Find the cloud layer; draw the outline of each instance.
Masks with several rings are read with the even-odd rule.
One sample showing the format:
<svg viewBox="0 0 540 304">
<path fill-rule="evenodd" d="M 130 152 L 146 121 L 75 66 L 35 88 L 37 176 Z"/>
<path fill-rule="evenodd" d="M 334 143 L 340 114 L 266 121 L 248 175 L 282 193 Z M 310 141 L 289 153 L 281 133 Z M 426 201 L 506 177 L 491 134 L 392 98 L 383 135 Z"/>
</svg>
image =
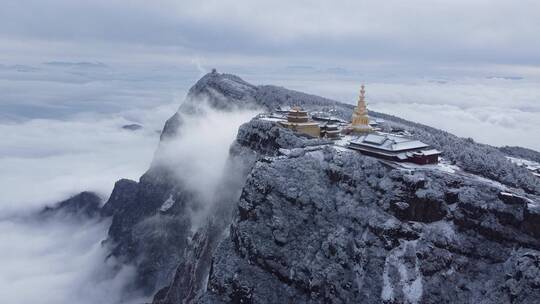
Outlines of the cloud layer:
<svg viewBox="0 0 540 304">
<path fill-rule="evenodd" d="M 124 293 L 134 274 L 134 269 L 127 266 L 121 266 L 111 259 L 106 260 L 108 252 L 99 242 L 105 237 L 109 222 L 80 221 L 74 222 L 69 220 L 56 218 L 48 221 L 35 221 L 30 219 L 17 218 L 0 220 L 0 270 L 0 299 L 1 303 L 22 304 L 31 303 L 54 304 L 69 304 L 73 303 L 88 304 L 102 303 L 106 304 L 129 303 L 141 303 L 147 300 L 133 295 L 128 296 Z"/>
<path fill-rule="evenodd" d="M 0 138 L 2 145 L 0 152 L 0 185 L 2 192 L 0 200 L 0 217 L 36 209 L 59 201 L 69 196 L 84 190 L 97 191 L 105 198 L 109 195 L 115 181 L 122 177 L 136 179 L 146 170 L 152 158 L 163 122 L 176 107 L 175 103 L 148 110 L 132 110 L 112 115 L 81 114 L 66 120 L 44 119 L 36 119 L 20 122 L 10 122 L 0 123 Z M 143 129 L 136 131 L 123 130 L 121 126 L 134 122 L 143 125 Z"/>
<path fill-rule="evenodd" d="M 463 79 L 458 81 L 428 82 L 419 82 L 408 84 L 393 84 L 375 83 L 370 86 L 371 96 L 371 109 L 419 122 L 448 131 L 462 137 L 470 137 L 480 142 L 497 146 L 510 145 L 517 145 L 540 150 L 540 143 L 535 134 L 540 134 L 540 91 L 538 83 L 525 80 L 487 79 Z"/>
<path fill-rule="evenodd" d="M 271 1 L 179 1 L 167 0 L 157 3 L 145 1 L 80 1 L 54 0 L 45 2 L 33 0 L 8 0 L 0 14 L 0 35 L 7 39 L 55 41 L 63 42 L 125 44 L 141 46 L 153 46 L 190 50 L 196 53 L 218 53 L 309 57 L 344 56 L 356 59 L 412 60 L 419 61 L 454 62 L 458 61 L 521 64 L 539 64 L 540 43 L 536 37 L 536 29 L 540 27 L 538 15 L 540 4 L 533 0 L 525 0 L 518 3 L 509 0 L 445 1 L 418 0 L 405 2 L 397 0 L 379 1 Z"/>
<path fill-rule="evenodd" d="M 112 259 L 106 259 L 110 252 L 100 244 L 107 236 L 109 221 L 75 221 L 67 217 L 58 217 L 47 220 L 40 220 L 27 215 L 47 205 L 55 203 L 83 190 L 97 191 L 105 200 L 109 194 L 115 181 L 122 177 L 137 179 L 147 168 L 153 156 L 163 122 L 178 106 L 174 103 L 148 109 L 132 109 L 113 114 L 86 113 L 73 115 L 65 119 L 37 119 L 1 122 L 0 127 L 2 146 L 0 150 L 0 187 L 2 194 L 0 201 L 0 277 L 0 302 L 18 304 L 35 303 L 66 304 L 70 303 L 91 304 L 142 303 L 149 300 L 138 297 L 127 289 L 135 273 L 131 267 L 118 264 Z M 122 126 L 130 123 L 142 124 L 143 129 L 135 131 L 124 130 Z"/>
<path fill-rule="evenodd" d="M 218 111 L 203 104 L 199 109 L 200 113 L 196 115 L 186 115 L 182 116 L 183 123 L 181 131 L 177 137 L 161 143 L 159 151 L 156 155 L 155 162 L 175 171 L 178 181 L 198 196 L 203 208 L 193 215 L 193 221 L 196 227 L 199 218 L 204 218 L 216 200 L 225 199 L 226 193 L 217 192 L 219 184 L 223 182 L 223 178 L 227 179 L 227 184 L 232 185 L 234 179 L 238 175 L 237 168 L 229 167 L 227 169 L 232 171 L 226 171 L 226 164 L 229 154 L 229 149 L 235 138 L 240 125 L 250 120 L 259 113 L 259 111 L 249 110 L 239 110 L 226 112 Z M 240 189 L 220 189 L 220 191 L 236 191 Z"/>
</svg>

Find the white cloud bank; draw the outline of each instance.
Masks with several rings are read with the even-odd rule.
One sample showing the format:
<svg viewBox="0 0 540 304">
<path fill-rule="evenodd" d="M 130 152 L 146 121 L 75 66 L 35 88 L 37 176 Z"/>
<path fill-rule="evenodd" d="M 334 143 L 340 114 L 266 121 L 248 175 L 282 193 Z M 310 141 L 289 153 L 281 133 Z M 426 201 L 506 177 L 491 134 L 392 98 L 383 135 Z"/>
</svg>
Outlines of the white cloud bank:
<svg viewBox="0 0 540 304">
<path fill-rule="evenodd" d="M 538 136 L 540 132 L 540 87 L 537 82 L 529 82 L 525 80 L 492 80 L 467 79 L 459 81 L 450 81 L 442 83 L 424 82 L 409 84 L 387 84 L 375 83 L 370 86 L 372 102 L 370 107 L 374 110 L 394 115 L 441 129 L 462 137 L 470 137 L 480 142 L 497 146 L 512 145 L 527 147 L 540 151 L 540 140 Z"/>
<path fill-rule="evenodd" d="M 59 219 L 40 221 L 19 218 L 8 220 L 0 220 L 0 288 L 0 303 L 19 304 L 37 303 L 44 304 L 112 304 L 125 303 L 139 304 L 148 300 L 133 294 L 124 293 L 134 275 L 134 268 L 118 265 L 113 259 L 105 260 L 109 252 L 99 244 L 106 235 L 109 222 L 81 221 L 76 222 Z"/>
<path fill-rule="evenodd" d="M 162 143 L 159 152 L 156 156 L 156 162 L 174 170 L 179 181 L 199 197 L 204 209 L 196 211 L 193 221 L 196 227 L 199 218 L 204 218 L 216 199 L 225 197 L 225 193 L 216 192 L 224 175 L 228 180 L 228 184 L 233 184 L 230 179 L 237 178 L 237 172 L 224 172 L 229 154 L 229 150 L 236 137 L 240 125 L 250 120 L 260 112 L 255 110 L 237 110 L 225 112 L 202 106 L 198 115 L 182 115 L 183 123 L 181 131 L 177 137 Z M 231 189 L 219 189 L 226 191 L 235 191 Z M 227 168 L 233 171 L 237 168 Z"/>
<path fill-rule="evenodd" d="M 53 204 L 83 190 L 97 191 L 104 199 L 108 196 L 116 180 L 123 177 L 137 179 L 148 168 L 157 144 L 163 123 L 178 105 L 174 103 L 151 109 L 124 111 L 120 113 L 103 115 L 91 114 L 79 114 L 64 120 L 52 119 L 35 119 L 18 122 L 0 122 L 0 192 L 0 280 L 0 303 L 21 304 L 33 303 L 54 304 L 92 304 L 143 303 L 148 300 L 126 291 L 126 287 L 132 282 L 134 270 L 107 258 L 108 250 L 100 245 L 106 237 L 110 222 L 74 221 L 64 218 L 55 218 L 45 221 L 29 217 L 29 212 L 38 210 L 47 204 Z M 123 130 L 122 126 L 130 123 L 142 124 L 143 129 L 135 131 Z"/>
<path fill-rule="evenodd" d="M 0 219 L 13 214 L 33 210 L 58 201 L 84 190 L 96 191 L 105 198 L 109 195 L 115 181 L 122 177 L 137 179 L 147 169 L 157 144 L 163 122 L 173 112 L 177 105 L 171 104 L 148 110 L 134 110 L 112 115 L 78 115 L 67 120 L 37 119 L 14 123 L 8 122 L 0 123 L 0 173 L 0 188 L 2 192 L 0 199 Z M 143 129 L 136 131 L 123 130 L 121 126 L 134 122 L 143 125 Z"/>
</svg>

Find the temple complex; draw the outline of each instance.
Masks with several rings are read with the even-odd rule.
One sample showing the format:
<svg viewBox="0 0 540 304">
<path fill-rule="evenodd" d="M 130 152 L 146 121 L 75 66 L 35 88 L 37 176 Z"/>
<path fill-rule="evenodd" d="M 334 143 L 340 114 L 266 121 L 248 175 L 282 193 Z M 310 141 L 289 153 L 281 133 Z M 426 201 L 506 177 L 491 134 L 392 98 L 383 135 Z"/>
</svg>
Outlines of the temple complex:
<svg viewBox="0 0 540 304">
<path fill-rule="evenodd" d="M 319 123 L 311 120 L 307 112 L 303 110 L 299 107 L 294 107 L 290 109 L 287 115 L 287 121 L 280 121 L 279 124 L 285 127 L 297 132 L 306 134 L 315 137 L 319 137 L 321 133 Z"/>
<path fill-rule="evenodd" d="M 420 164 L 434 164 L 438 163 L 438 158 L 441 152 L 420 141 L 400 136 L 393 135 L 385 133 L 381 133 L 377 134 L 367 134 L 359 137 L 358 139 L 350 141 L 349 148 L 359 151 L 364 154 L 388 160 L 400 162 L 410 162 Z"/>
<path fill-rule="evenodd" d="M 392 162 L 404 162 L 420 164 L 437 164 L 441 152 L 418 140 L 414 139 L 410 133 L 398 127 L 387 125 L 384 120 L 370 120 L 366 106 L 365 93 L 365 86 L 362 84 L 357 105 L 354 109 L 351 122 L 341 119 L 342 113 L 327 108 L 309 113 L 300 107 L 281 106 L 271 113 L 260 114 L 259 119 L 275 122 L 279 125 L 299 133 L 331 140 L 332 141 L 323 141 L 326 145 L 330 144 L 343 149 L 351 149 L 366 155 Z M 381 130 L 390 130 L 391 134 Z"/>
<path fill-rule="evenodd" d="M 363 85 L 361 86 L 360 95 L 358 101 L 357 108 L 356 106 L 352 115 L 352 121 L 350 127 L 353 132 L 358 133 L 367 133 L 373 130 L 369 123 L 370 123 L 365 100 L 365 86 Z"/>
</svg>

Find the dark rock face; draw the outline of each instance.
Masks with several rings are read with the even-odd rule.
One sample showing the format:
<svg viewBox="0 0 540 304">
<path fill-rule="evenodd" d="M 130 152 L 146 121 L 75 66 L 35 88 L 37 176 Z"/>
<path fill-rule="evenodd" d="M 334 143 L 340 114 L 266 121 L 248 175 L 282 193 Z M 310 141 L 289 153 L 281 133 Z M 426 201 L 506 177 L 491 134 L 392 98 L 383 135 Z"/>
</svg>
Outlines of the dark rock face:
<svg viewBox="0 0 540 304">
<path fill-rule="evenodd" d="M 298 137 L 288 129 L 280 128 L 269 122 L 254 120 L 241 126 L 235 142 L 231 147 L 226 172 L 236 172 L 237 178 L 229 176 L 224 179 L 219 191 L 221 197 L 206 224 L 195 233 L 189 245 L 184 251 L 184 256 L 176 271 L 175 276 L 170 284 L 158 292 L 153 300 L 155 304 L 190 303 L 195 302 L 205 289 L 211 265 L 211 260 L 218 245 L 226 234 L 237 206 L 237 202 L 246 179 L 256 161 L 275 155 L 279 149 L 286 149 L 304 147 L 325 142 L 323 141 Z M 237 189 L 231 193 L 230 189 Z"/>
<path fill-rule="evenodd" d="M 110 198 L 103 208 L 102 214 L 112 216 L 112 222 L 109 230 L 107 242 L 111 249 L 112 255 L 137 266 L 138 273 L 136 285 L 147 292 L 152 292 L 157 284 L 165 284 L 172 276 L 175 266 L 180 262 L 183 250 L 187 244 L 191 224 L 189 216 L 183 212 L 192 200 L 190 194 L 182 191 L 181 185 L 177 185 L 174 178 L 163 174 L 167 172 L 158 168 L 153 168 L 143 175 L 138 183 L 128 180 L 121 180 L 116 183 Z M 174 202 L 173 206 L 165 212 L 160 211 L 160 207 L 168 200 Z"/>
<path fill-rule="evenodd" d="M 206 284 L 211 265 L 211 260 L 216 246 L 221 239 L 224 231 L 223 226 L 218 223 L 212 221 L 196 233 L 191 242 L 185 250 L 185 255 L 182 261 L 178 266 L 174 277 L 170 285 L 162 289 L 155 295 L 153 303 L 159 304 L 178 303 L 186 303 L 193 302 L 202 290 L 206 289 Z"/>
<path fill-rule="evenodd" d="M 431 188 L 426 189 L 426 180 L 421 176 L 411 176 L 413 177 L 405 176 L 403 180 L 403 187 L 397 190 L 406 195 L 402 201 L 396 201 L 391 204 L 395 216 L 404 221 L 433 222 L 443 219 L 447 214 L 447 206 L 445 202 L 445 197 L 443 192 L 436 188 L 435 189 Z"/>
<path fill-rule="evenodd" d="M 527 205 L 525 208 L 524 214 L 523 229 L 528 233 L 536 237 L 540 238 L 540 209 L 538 205 L 534 206 L 535 205 Z"/>
<path fill-rule="evenodd" d="M 207 291 L 198 301 L 204 303 L 382 303 L 534 303 L 540 292 L 537 281 L 540 240 L 523 229 L 525 206 L 510 205 L 498 199 L 499 189 L 475 180 L 458 179 L 450 174 L 434 171 L 408 173 L 384 167 L 373 159 L 353 153 L 338 153 L 329 148 L 292 158 L 276 158 L 271 161 L 258 162 L 249 176 L 240 199 L 237 214 L 230 229 L 230 236 L 221 243 L 215 253 Z M 444 191 L 458 192 L 458 200 L 446 203 Z"/>
<path fill-rule="evenodd" d="M 134 181 L 126 179 L 121 179 L 115 183 L 113 190 L 109 199 L 100 211 L 102 216 L 111 216 L 115 214 L 120 214 L 126 212 L 129 208 L 129 203 L 135 200 L 138 186 L 138 183 Z"/>
<path fill-rule="evenodd" d="M 113 255 L 128 263 L 134 264 L 137 268 L 138 273 L 136 285 L 148 293 L 164 286 L 177 276 L 175 272 L 176 267 L 184 262 L 186 257 L 191 258 L 195 246 L 190 244 L 203 237 L 204 233 L 195 234 L 192 230 L 193 223 L 191 217 L 194 211 L 200 210 L 202 204 L 193 192 L 187 189 L 168 165 L 154 161 L 150 169 L 141 177 L 139 182 L 124 180 L 117 182 L 110 198 L 102 210 L 103 215 L 113 217 L 107 241 Z M 191 88 L 187 98 L 176 114 L 167 121 L 161 135 L 162 144 L 176 136 L 180 136 L 179 131 L 183 124 L 182 115 L 199 115 L 203 106 L 226 111 L 237 109 L 261 107 L 254 102 L 255 87 L 232 75 L 212 73 L 207 75 Z M 213 248 L 217 236 L 209 235 L 204 238 L 210 241 L 209 248 Z M 220 222 L 220 235 L 225 229 L 225 224 Z M 230 215 L 225 217 L 228 226 Z"/>
<path fill-rule="evenodd" d="M 123 129 L 131 131 L 135 131 L 139 130 L 143 128 L 141 125 L 137 124 L 126 124 L 128 125 L 123 125 L 122 128 Z"/>
<path fill-rule="evenodd" d="M 40 214 L 46 216 L 62 213 L 68 215 L 72 216 L 90 218 L 94 217 L 99 216 L 100 209 L 102 200 L 98 195 L 92 192 L 86 192 L 86 191 L 78 194 L 51 207 L 46 207 L 42 210 Z"/>
</svg>

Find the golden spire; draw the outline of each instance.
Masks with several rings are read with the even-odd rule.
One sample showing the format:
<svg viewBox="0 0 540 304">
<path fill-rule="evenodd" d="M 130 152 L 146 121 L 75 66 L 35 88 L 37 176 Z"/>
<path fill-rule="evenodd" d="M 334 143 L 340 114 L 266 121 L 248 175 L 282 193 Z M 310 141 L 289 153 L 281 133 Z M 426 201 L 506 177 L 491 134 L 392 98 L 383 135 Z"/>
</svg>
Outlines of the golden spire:
<svg viewBox="0 0 540 304">
<path fill-rule="evenodd" d="M 358 104 L 353 113 L 351 126 L 354 130 L 362 132 L 367 132 L 371 131 L 371 127 L 369 125 L 369 120 L 365 98 L 365 87 L 362 83 L 358 103 Z"/>
<path fill-rule="evenodd" d="M 365 87 L 363 83 L 361 86 L 357 109 L 355 110 L 359 113 L 357 114 L 366 115 L 367 115 L 367 107 L 365 101 Z"/>
</svg>

